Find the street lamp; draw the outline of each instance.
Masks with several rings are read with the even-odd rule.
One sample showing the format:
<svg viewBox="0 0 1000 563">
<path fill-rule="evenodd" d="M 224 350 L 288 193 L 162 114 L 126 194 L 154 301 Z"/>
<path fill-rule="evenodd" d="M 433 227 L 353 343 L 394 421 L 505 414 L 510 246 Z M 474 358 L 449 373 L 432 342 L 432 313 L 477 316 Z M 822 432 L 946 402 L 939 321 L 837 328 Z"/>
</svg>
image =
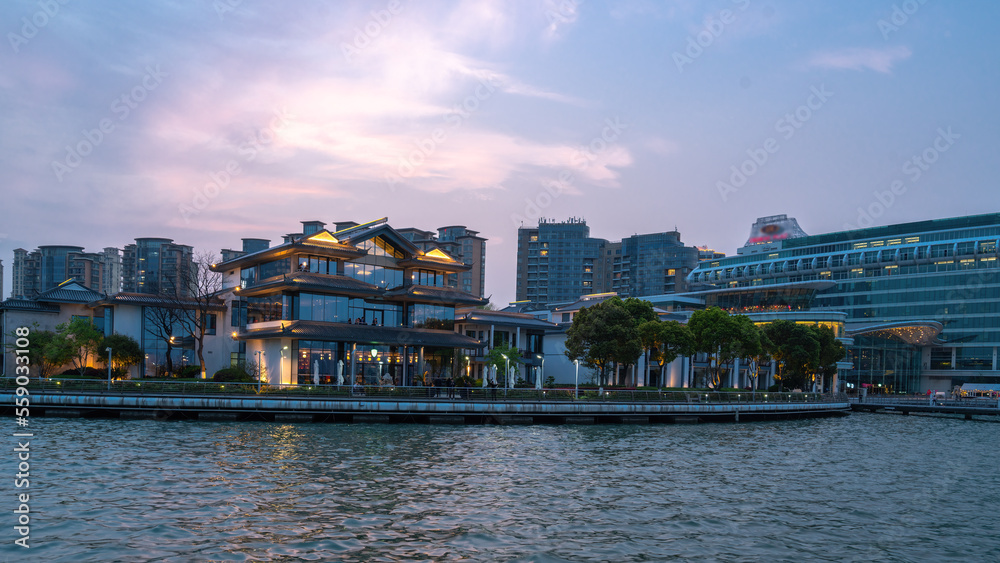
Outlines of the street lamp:
<svg viewBox="0 0 1000 563">
<path fill-rule="evenodd" d="M 263 365 L 261 362 L 261 357 L 262 355 L 266 356 L 266 353 L 262 350 L 257 350 L 256 353 L 257 357 L 258 375 L 257 374 L 258 382 L 258 395 L 261 390 L 261 382 L 263 374 Z"/>
<path fill-rule="evenodd" d="M 578 398 L 578 390 L 579 368 L 579 359 L 574 360 L 575 369 L 575 379 L 574 398 Z"/>
<path fill-rule="evenodd" d="M 112 348 L 107 346 L 106 350 L 108 353 L 108 389 L 110 392 L 111 384 L 112 360 Z"/>
<path fill-rule="evenodd" d="M 501 354 L 505 361 L 505 376 L 507 379 L 505 382 L 505 396 L 506 398 L 508 388 L 511 387 L 510 383 L 510 379 L 509 360 L 508 356 L 504 354 Z"/>
<path fill-rule="evenodd" d="M 536 378 L 536 389 L 541 391 L 542 387 L 542 379 L 544 375 L 544 356 L 539 353 L 536 357 L 541 360 L 541 364 L 539 372 Z"/>
</svg>

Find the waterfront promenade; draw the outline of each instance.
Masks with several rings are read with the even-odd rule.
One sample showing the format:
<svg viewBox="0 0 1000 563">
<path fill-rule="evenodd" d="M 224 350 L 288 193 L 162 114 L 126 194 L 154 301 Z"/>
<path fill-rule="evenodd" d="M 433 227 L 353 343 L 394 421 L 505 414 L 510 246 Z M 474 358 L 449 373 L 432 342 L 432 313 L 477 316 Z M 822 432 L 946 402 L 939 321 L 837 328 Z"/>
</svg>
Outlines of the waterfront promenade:
<svg viewBox="0 0 1000 563">
<path fill-rule="evenodd" d="M 28 386 L 33 417 L 50 416 L 219 420 L 255 420 L 285 422 L 388 422 L 471 424 L 624 424 L 736 421 L 833 416 L 851 412 L 847 396 L 812 393 L 721 393 L 692 390 L 604 390 L 563 388 L 557 389 L 513 389 L 371 386 L 352 388 L 332 386 L 263 386 L 207 382 L 63 380 L 34 381 Z M 0 388 L 4 414 L 13 415 L 15 384 L 7 379 Z"/>
<path fill-rule="evenodd" d="M 916 414 L 961 415 L 967 420 L 973 420 L 974 415 L 982 417 L 1000 417 L 1000 400 L 995 398 L 975 397 L 946 399 L 917 396 L 909 397 L 874 397 L 850 398 L 851 407 L 853 411 L 889 413 L 897 413 L 903 415 Z"/>
</svg>

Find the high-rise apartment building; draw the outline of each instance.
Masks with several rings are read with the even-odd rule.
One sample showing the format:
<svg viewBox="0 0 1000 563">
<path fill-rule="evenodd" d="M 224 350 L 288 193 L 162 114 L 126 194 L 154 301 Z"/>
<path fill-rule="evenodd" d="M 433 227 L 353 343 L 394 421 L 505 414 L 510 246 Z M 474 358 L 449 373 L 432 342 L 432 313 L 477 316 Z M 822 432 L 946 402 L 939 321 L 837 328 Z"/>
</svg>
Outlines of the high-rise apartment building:
<svg viewBox="0 0 1000 563">
<path fill-rule="evenodd" d="M 537 227 L 522 227 L 518 229 L 516 297 L 518 301 L 530 301 L 536 303 L 551 303 L 571 301 L 582 295 L 606 291 L 605 261 L 604 252 L 608 241 L 591 237 L 589 228 L 584 219 L 572 218 L 558 223 L 542 218 Z"/>
<path fill-rule="evenodd" d="M 470 270 L 459 273 L 457 277 L 458 288 L 464 292 L 483 297 L 485 288 L 486 238 L 480 237 L 478 232 L 461 225 L 439 227 L 436 234 L 432 231 L 426 231 L 414 228 L 405 228 L 397 231 L 423 251 L 428 251 L 437 248 L 442 250 L 459 261 L 470 266 Z"/>
<path fill-rule="evenodd" d="M 83 247 L 66 245 L 47 245 L 30 252 L 22 248 L 15 249 L 12 273 L 12 286 L 11 297 L 30 299 L 57 286 L 67 280 L 72 279 L 92 290 L 106 294 L 114 293 L 120 290 L 120 272 L 121 264 L 117 249 L 113 248 L 106 248 L 100 253 L 86 253 Z"/>
<path fill-rule="evenodd" d="M 172 239 L 160 238 L 137 238 L 134 244 L 125 245 L 122 256 L 122 291 L 135 293 L 185 295 L 185 280 L 196 272 L 193 260 L 193 247 L 174 243 Z"/>
<path fill-rule="evenodd" d="M 516 297 L 518 301 L 529 301 L 539 304 L 573 301 L 583 295 L 614 291 L 624 298 L 686 291 L 686 277 L 697 265 L 699 249 L 683 245 L 678 231 L 638 235 L 625 238 L 617 242 L 592 237 L 584 219 L 571 218 L 560 222 L 541 219 L 537 227 L 520 227 L 518 233 L 517 278 Z"/>
</svg>

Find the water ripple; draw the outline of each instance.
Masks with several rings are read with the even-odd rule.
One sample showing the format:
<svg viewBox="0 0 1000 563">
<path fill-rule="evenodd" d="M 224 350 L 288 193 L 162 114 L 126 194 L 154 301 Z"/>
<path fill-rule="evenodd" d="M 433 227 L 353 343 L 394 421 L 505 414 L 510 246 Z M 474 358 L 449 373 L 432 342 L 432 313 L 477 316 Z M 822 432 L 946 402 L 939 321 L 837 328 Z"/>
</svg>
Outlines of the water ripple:
<svg viewBox="0 0 1000 563">
<path fill-rule="evenodd" d="M 667 426 L 466 427 L 402 425 L 337 425 L 38 419 L 32 446 L 32 544 L 29 560 L 48 561 L 521 561 L 530 562 L 714 560 L 737 561 L 919 561 L 1000 560 L 992 523 L 1000 492 L 996 460 L 1000 437 L 994 424 L 945 419 L 858 414 L 844 418 L 786 422 Z M 24 554 L 5 546 L 3 555 L 24 560 Z"/>
</svg>

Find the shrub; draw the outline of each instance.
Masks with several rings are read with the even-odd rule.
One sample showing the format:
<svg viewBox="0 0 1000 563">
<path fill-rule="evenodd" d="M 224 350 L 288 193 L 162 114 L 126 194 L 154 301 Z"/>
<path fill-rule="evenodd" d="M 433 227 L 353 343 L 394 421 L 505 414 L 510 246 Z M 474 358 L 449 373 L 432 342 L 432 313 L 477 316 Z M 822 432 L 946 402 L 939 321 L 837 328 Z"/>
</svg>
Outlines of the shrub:
<svg viewBox="0 0 1000 563">
<path fill-rule="evenodd" d="M 241 369 L 230 367 L 218 370 L 213 376 L 213 381 L 218 382 L 256 383 L 257 382 L 254 376 Z"/>
<path fill-rule="evenodd" d="M 201 369 L 199 365 L 193 365 L 189 366 L 185 366 L 180 369 L 176 370 L 174 376 L 178 378 L 195 378 L 200 377 Z"/>
</svg>

